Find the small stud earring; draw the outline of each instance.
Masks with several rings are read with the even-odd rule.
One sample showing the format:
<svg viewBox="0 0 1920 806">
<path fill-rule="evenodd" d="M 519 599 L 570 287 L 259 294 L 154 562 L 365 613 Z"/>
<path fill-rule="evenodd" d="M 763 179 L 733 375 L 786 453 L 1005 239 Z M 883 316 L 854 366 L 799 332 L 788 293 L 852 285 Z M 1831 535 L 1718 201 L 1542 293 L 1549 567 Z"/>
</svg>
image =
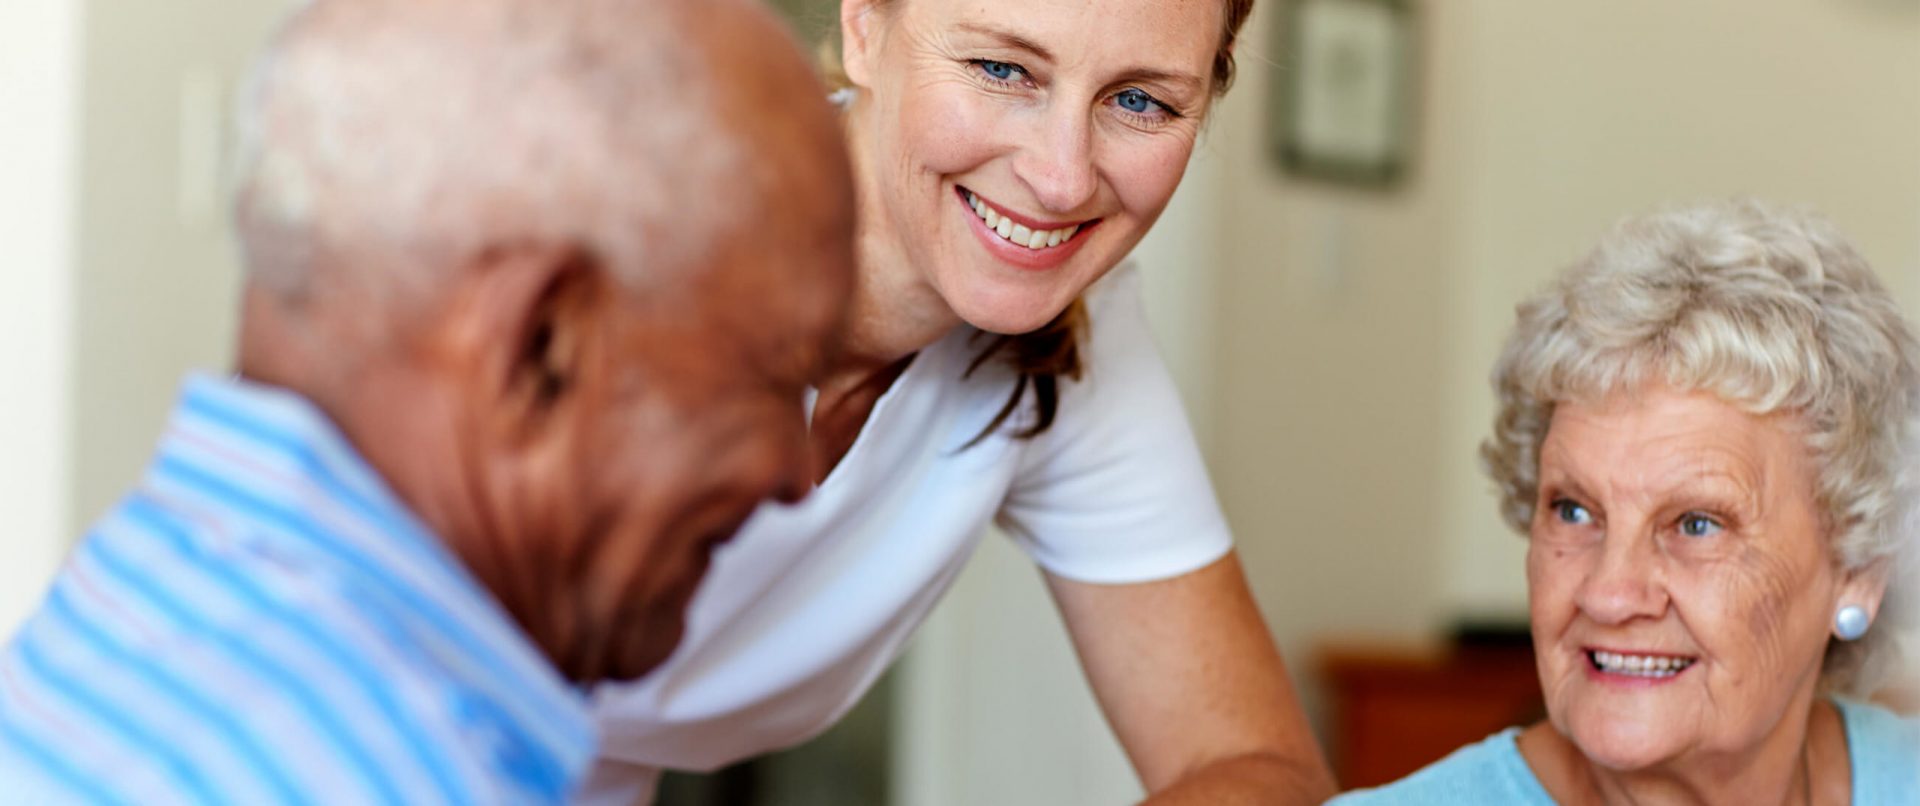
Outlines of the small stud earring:
<svg viewBox="0 0 1920 806">
<path fill-rule="evenodd" d="M 1865 609 L 1857 605 L 1848 605 L 1839 609 L 1834 620 L 1834 626 L 1836 635 L 1843 640 L 1848 641 L 1856 640 L 1865 635 L 1868 630 L 1870 624 L 1868 615 Z"/>
</svg>

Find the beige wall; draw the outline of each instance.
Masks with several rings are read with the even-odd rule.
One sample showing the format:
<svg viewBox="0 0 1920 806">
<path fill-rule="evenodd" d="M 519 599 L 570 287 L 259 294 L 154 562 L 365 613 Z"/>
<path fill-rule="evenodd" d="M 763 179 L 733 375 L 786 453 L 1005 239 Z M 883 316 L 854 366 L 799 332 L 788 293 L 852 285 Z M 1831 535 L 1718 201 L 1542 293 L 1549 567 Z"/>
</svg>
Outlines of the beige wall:
<svg viewBox="0 0 1920 806">
<path fill-rule="evenodd" d="M 134 482 L 152 447 L 183 371 L 223 371 L 229 363 L 238 269 L 227 238 L 223 194 L 229 100 L 243 64 L 288 1 L 188 0 L 159 4 L 129 0 L 9 0 L 0 7 L 0 191 L 0 231 L 9 252 L 0 280 L 0 339 L 23 347 L 14 376 L 0 398 L 0 504 L 10 523 L 0 570 L 0 633 L 7 632 L 39 597 L 46 578 L 75 534 Z"/>
<path fill-rule="evenodd" d="M 1216 308 L 1217 382 L 1213 411 L 1215 479 L 1260 601 L 1314 712 L 1319 704 L 1311 673 L 1311 641 L 1317 635 L 1418 635 L 1438 624 L 1444 555 L 1436 477 L 1449 463 L 1438 438 L 1446 426 L 1440 400 L 1447 355 L 1448 254 L 1456 248 L 1458 176 L 1451 154 L 1460 150 L 1469 128 L 1455 99 L 1463 90 L 1455 43 L 1466 23 L 1452 14 L 1430 13 L 1425 24 L 1424 104 L 1415 170 L 1400 190 L 1382 194 L 1285 179 L 1267 160 L 1266 103 L 1276 69 L 1261 69 L 1269 58 L 1286 70 L 1285 54 L 1271 48 L 1273 3 L 1258 8 L 1243 61 L 1243 79 L 1216 119 L 1212 145 L 1235 169 L 1222 189 L 1221 239 L 1227 250 Z"/>
<path fill-rule="evenodd" d="M 1220 225 L 1228 256 L 1220 282 L 1213 418 L 1215 472 L 1262 602 L 1301 678 L 1315 637 L 1333 632 L 1419 636 L 1460 614 L 1516 613 L 1525 605 L 1521 542 L 1501 527 L 1472 457 L 1492 414 L 1485 376 L 1518 299 L 1588 246 L 1610 221 L 1663 202 L 1745 193 L 1822 207 L 1855 237 L 1911 308 L 1920 300 L 1920 3 L 1870 1 L 1525 3 L 1451 0 L 1422 4 L 1423 106 L 1417 171 L 1406 188 L 1387 194 L 1343 190 L 1284 177 L 1263 163 L 1263 100 L 1273 71 L 1250 69 L 1217 120 L 1213 145 L 1230 165 Z M 1262 33 L 1278 6 L 1267 2 L 1252 23 Z M 1276 55 L 1264 46 L 1242 60 Z"/>
<path fill-rule="evenodd" d="M 68 359 L 73 288 L 69 277 L 74 227 L 73 183 L 81 17 L 76 7 L 61 0 L 9 0 L 0 6 L 0 244 L 6 251 L 0 259 L 0 343 L 11 347 L 6 380 L 0 384 L 0 512 L 6 515 L 5 537 L 0 539 L 0 635 L 6 635 L 31 610 L 61 555 L 68 526 L 67 442 L 70 389 Z"/>
<path fill-rule="evenodd" d="M 248 0 L 178 0 L 160 4 L 139 0 L 91 0 L 84 29 L 84 89 L 81 108 L 79 225 L 75 279 L 77 296 L 74 342 L 73 524 L 86 524 L 134 482 L 150 453 L 183 371 L 226 371 L 236 316 L 237 264 L 227 236 L 223 191 L 230 98 L 246 61 L 289 2 Z"/>
</svg>

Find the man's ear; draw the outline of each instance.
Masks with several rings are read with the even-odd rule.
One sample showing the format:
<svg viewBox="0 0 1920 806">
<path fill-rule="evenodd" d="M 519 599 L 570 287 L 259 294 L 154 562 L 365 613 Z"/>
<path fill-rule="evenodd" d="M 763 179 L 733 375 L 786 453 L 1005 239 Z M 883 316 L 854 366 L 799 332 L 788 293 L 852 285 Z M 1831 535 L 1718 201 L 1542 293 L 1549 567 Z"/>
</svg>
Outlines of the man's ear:
<svg viewBox="0 0 1920 806">
<path fill-rule="evenodd" d="M 605 332 L 607 277 L 603 266 L 589 251 L 575 246 L 515 245 L 490 248 L 477 259 L 480 265 L 468 267 L 475 286 L 466 315 L 466 340 L 479 360 L 475 380 L 481 388 L 476 390 L 503 421 L 494 424 L 505 432 L 526 436 L 546 422 L 554 411 L 581 394 L 589 365 Z"/>
<path fill-rule="evenodd" d="M 863 89 L 870 86 L 871 76 L 871 55 L 875 40 L 872 35 L 875 31 L 876 0 L 842 0 L 840 10 L 841 52 L 842 68 L 849 81 Z"/>
</svg>

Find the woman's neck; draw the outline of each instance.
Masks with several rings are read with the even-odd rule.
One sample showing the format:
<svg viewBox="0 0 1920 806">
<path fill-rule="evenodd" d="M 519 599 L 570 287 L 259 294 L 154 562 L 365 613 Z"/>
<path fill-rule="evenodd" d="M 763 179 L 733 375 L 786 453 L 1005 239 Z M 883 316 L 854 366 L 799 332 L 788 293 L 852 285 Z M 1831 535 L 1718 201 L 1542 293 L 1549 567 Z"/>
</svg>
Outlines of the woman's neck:
<svg viewBox="0 0 1920 806">
<path fill-rule="evenodd" d="M 1574 744 L 1545 722 L 1530 728 L 1519 738 L 1522 755 L 1556 801 L 1565 804 L 1722 804 L 1799 806 L 1803 804 L 1846 804 L 1850 801 L 1851 777 L 1841 720 L 1829 701 L 1808 697 L 1806 720 L 1786 720 L 1756 748 L 1736 755 L 1685 759 L 1629 772 L 1608 769 L 1588 760 Z"/>
<path fill-rule="evenodd" d="M 947 334 L 961 322 L 935 290 L 919 279 L 902 256 L 864 233 L 845 332 L 825 374 L 828 379 L 848 375 L 864 375 L 889 367 L 929 346 Z M 823 389 L 833 385 L 825 382 L 816 385 Z"/>
</svg>

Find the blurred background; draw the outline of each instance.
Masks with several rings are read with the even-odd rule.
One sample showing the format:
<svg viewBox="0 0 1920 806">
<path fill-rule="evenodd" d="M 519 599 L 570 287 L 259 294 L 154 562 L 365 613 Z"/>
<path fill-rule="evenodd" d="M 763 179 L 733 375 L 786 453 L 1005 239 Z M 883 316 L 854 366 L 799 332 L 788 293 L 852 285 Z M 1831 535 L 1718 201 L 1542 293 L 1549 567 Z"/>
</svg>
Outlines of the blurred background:
<svg viewBox="0 0 1920 806">
<path fill-rule="evenodd" d="M 1920 313 L 1920 0 L 1616 0 L 1606 3 L 1519 3 L 1496 0 L 1261 0 L 1239 51 L 1240 81 L 1217 110 L 1176 200 L 1141 251 L 1153 320 L 1198 432 L 1254 587 L 1320 734 L 1350 784 L 1390 779 L 1501 726 L 1530 718 L 1536 704 L 1524 635 L 1523 543 L 1501 525 L 1473 457 L 1493 411 L 1485 375 L 1516 303 L 1622 216 L 1667 202 L 1745 194 L 1820 208 L 1852 235 L 1910 312 Z M 0 13 L 0 341 L 16 348 L 0 397 L 0 631 L 9 632 L 35 601 L 74 535 L 136 477 L 183 371 L 227 368 L 238 286 L 222 199 L 231 97 L 247 56 L 287 5 L 286 0 L 4 0 Z M 1126 802 L 1141 791 L 1089 694 L 1034 567 L 1006 542 L 990 539 L 887 682 L 840 728 L 806 747 L 718 775 L 675 778 L 667 803 L 1061 804 Z M 818 38 L 835 17 L 832 0 L 782 0 L 804 37 Z"/>
</svg>

